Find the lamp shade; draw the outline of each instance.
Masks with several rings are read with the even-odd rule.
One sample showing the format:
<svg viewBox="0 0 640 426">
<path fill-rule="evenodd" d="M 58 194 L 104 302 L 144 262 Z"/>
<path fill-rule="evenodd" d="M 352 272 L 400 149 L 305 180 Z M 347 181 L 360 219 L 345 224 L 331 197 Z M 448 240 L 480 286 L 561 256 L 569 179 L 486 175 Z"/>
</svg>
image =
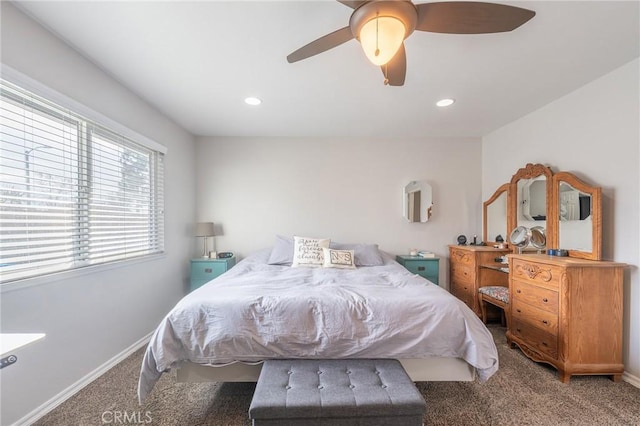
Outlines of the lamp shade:
<svg viewBox="0 0 640 426">
<path fill-rule="evenodd" d="M 390 61 L 395 55 L 402 44 L 405 37 L 406 29 L 402 21 L 394 17 L 386 16 L 381 16 L 370 20 L 362 26 L 359 36 L 360 43 L 368 59 L 375 65 L 383 65 Z"/>
<path fill-rule="evenodd" d="M 195 231 L 195 236 L 200 237 L 208 237 L 213 236 L 215 235 L 214 230 L 214 223 L 210 222 L 200 222 L 202 223 L 197 223 Z"/>
</svg>

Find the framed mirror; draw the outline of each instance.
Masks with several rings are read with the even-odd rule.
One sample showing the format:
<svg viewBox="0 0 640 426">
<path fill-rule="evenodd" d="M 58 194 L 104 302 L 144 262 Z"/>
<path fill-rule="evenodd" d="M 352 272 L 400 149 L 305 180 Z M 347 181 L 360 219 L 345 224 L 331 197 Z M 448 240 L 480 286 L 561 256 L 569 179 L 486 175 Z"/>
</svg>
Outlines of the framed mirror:
<svg viewBox="0 0 640 426">
<path fill-rule="evenodd" d="M 557 223 L 557 232 L 551 244 L 553 248 L 566 249 L 570 257 L 581 258 L 595 260 L 601 260 L 602 242 L 602 219 L 601 188 L 588 185 L 570 172 L 560 172 L 553 176 L 553 222 Z"/>
<path fill-rule="evenodd" d="M 550 168 L 541 164 L 528 163 L 525 167 L 518 170 L 512 177 L 509 190 L 508 229 L 512 230 L 520 226 L 530 229 L 536 227 L 544 229 L 547 236 L 554 235 L 557 221 L 547 219 L 553 218 L 552 212 L 553 206 L 551 189 L 553 174 Z"/>
<path fill-rule="evenodd" d="M 404 213 L 404 217 L 410 222 L 426 222 L 431 218 L 433 202 L 432 195 L 432 187 L 424 180 L 419 181 L 412 181 L 404 187 L 404 195 L 403 199 Z"/>
<path fill-rule="evenodd" d="M 487 243 L 499 242 L 495 238 L 500 235 L 504 241 L 507 241 L 509 235 L 507 226 L 508 206 L 508 192 L 510 186 L 508 183 L 500 186 L 490 198 L 483 203 L 483 241 Z"/>
</svg>

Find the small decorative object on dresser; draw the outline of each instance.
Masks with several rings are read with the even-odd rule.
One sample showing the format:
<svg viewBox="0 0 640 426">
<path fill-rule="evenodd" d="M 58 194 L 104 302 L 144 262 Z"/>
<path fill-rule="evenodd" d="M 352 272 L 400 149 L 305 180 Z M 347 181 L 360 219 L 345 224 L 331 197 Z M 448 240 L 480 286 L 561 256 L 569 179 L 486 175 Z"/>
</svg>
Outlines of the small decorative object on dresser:
<svg viewBox="0 0 640 426">
<path fill-rule="evenodd" d="M 612 262 L 587 260 L 538 254 L 509 255 L 510 284 L 510 317 L 508 321 L 507 340 L 511 346 L 518 345 L 525 355 L 537 362 L 545 362 L 552 365 L 558 370 L 559 380 L 567 384 L 572 375 L 610 375 L 614 381 L 619 381 L 624 370 L 622 358 L 623 275 L 625 264 Z"/>
<path fill-rule="evenodd" d="M 210 259 L 205 258 L 203 259 L 191 259 L 190 280 L 190 292 L 219 276 L 234 266 L 236 262 L 236 258 L 233 256 L 228 258 Z"/>
<path fill-rule="evenodd" d="M 439 285 L 439 258 L 435 257 L 428 257 L 405 255 L 398 255 L 395 260 L 411 272 L 419 275 L 437 285 Z"/>
</svg>

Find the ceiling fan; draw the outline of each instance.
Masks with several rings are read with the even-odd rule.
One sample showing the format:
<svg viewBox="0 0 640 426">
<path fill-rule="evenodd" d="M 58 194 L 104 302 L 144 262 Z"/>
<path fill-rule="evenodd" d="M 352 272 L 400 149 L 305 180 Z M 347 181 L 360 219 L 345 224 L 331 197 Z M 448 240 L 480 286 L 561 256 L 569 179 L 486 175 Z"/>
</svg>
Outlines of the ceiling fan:
<svg viewBox="0 0 640 426">
<path fill-rule="evenodd" d="M 439 33 L 460 34 L 476 34 L 495 33 L 512 31 L 536 16 L 534 11 L 507 5 L 481 2 L 456 1 L 415 4 L 408 0 L 363 0 L 357 1 L 337 0 L 341 3 L 354 9 L 349 20 L 349 25 L 317 39 L 288 55 L 287 62 L 293 63 L 313 56 L 338 46 L 354 38 L 360 42 L 368 58 L 376 65 L 381 66 L 384 77 L 384 83 L 393 86 L 401 86 L 405 83 L 406 67 L 406 55 L 403 41 L 416 30 Z"/>
</svg>

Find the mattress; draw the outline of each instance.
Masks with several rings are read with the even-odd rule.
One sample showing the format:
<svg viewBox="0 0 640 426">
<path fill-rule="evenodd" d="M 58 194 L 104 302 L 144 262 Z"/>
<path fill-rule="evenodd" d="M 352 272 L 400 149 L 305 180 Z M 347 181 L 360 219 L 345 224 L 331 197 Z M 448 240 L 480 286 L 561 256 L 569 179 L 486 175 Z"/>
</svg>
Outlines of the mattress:
<svg viewBox="0 0 640 426">
<path fill-rule="evenodd" d="M 140 402 L 144 400 L 162 374 L 186 361 L 207 365 L 224 365 L 236 362 L 257 362 L 267 359 L 333 359 L 364 358 L 418 359 L 433 357 L 447 357 L 462 358 L 476 369 L 480 381 L 485 381 L 498 370 L 498 355 L 492 336 L 476 315 L 462 302 L 440 287 L 408 271 L 386 254 L 383 265 L 350 269 L 289 267 L 267 264 L 270 250 L 261 250 L 247 257 L 227 272 L 184 297 L 164 318 L 152 336 L 144 355 L 138 391 Z"/>
</svg>

